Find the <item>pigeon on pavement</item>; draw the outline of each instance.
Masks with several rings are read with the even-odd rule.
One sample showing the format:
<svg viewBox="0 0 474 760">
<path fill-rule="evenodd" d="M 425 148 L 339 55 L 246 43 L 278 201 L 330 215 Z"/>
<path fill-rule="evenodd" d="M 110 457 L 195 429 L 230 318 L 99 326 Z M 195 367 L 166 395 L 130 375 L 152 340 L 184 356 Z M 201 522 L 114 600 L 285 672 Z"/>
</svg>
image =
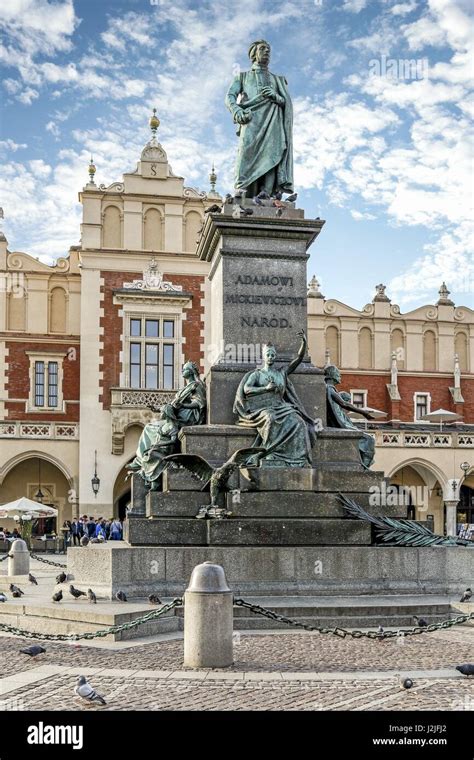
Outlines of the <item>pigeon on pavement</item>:
<svg viewBox="0 0 474 760">
<path fill-rule="evenodd" d="M 0 603 L 8 601 L 7 600 L 7 598 L 5 594 L 4 593 L 0 593 Z"/>
<path fill-rule="evenodd" d="M 162 604 L 162 603 L 159 597 L 155 594 L 150 594 L 148 598 L 150 604 Z"/>
<path fill-rule="evenodd" d="M 290 195 L 285 199 L 286 201 L 287 202 L 293 202 L 297 200 L 298 194 L 296 193 L 294 193 Z"/>
<path fill-rule="evenodd" d="M 80 545 L 83 546 L 87 546 L 89 542 L 89 537 L 85 535 L 81 537 L 80 541 Z"/>
<path fill-rule="evenodd" d="M 426 627 L 428 626 L 428 622 L 425 618 L 414 615 L 413 620 L 416 626 L 419 627 Z"/>
<path fill-rule="evenodd" d="M 15 598 L 21 598 L 21 597 L 23 593 L 20 589 L 12 591 L 12 596 Z"/>
<path fill-rule="evenodd" d="M 128 601 L 126 596 L 124 592 L 120 590 L 115 594 L 115 598 L 119 601 L 122 602 L 126 602 Z"/>
<path fill-rule="evenodd" d="M 401 677 L 400 680 L 400 688 L 404 689 L 408 689 L 412 688 L 413 684 L 413 680 L 407 677 Z"/>
<path fill-rule="evenodd" d="M 245 208 L 241 206 L 239 206 L 239 210 L 241 215 L 244 216 L 248 216 L 253 215 L 253 210 L 249 208 Z"/>
<path fill-rule="evenodd" d="M 467 663 L 460 665 L 456 666 L 456 670 L 457 670 L 461 673 L 466 676 L 474 676 L 474 664 L 472 663 Z"/>
<path fill-rule="evenodd" d="M 30 573 L 29 572 L 28 578 L 29 582 L 34 585 L 38 585 L 37 579 Z"/>
<path fill-rule="evenodd" d="M 213 204 L 204 211 L 205 214 L 212 213 L 220 213 L 221 211 L 221 207 L 217 204 Z"/>
<path fill-rule="evenodd" d="M 85 676 L 80 676 L 77 681 L 77 685 L 74 690 L 76 694 L 86 701 L 93 702 L 98 702 L 103 705 L 107 704 L 104 698 L 95 691 L 90 684 L 86 680 Z"/>
<path fill-rule="evenodd" d="M 467 602 L 471 599 L 472 595 L 472 591 L 470 587 L 468 587 L 464 592 L 460 600 L 461 603 Z"/>
<path fill-rule="evenodd" d="M 95 604 L 97 603 L 97 599 L 95 593 L 89 588 L 87 591 L 87 596 L 90 601 L 90 602 Z"/>
<path fill-rule="evenodd" d="M 261 190 L 257 195 L 256 197 L 261 200 L 265 200 L 270 198 L 270 196 L 265 190 Z"/>
<path fill-rule="evenodd" d="M 226 205 L 233 204 L 234 197 L 229 193 L 227 193 L 225 197 L 225 201 L 224 201 Z"/>
<path fill-rule="evenodd" d="M 263 205 L 262 200 L 257 196 L 255 196 L 252 200 L 252 202 L 254 205 L 261 206 Z"/>
<path fill-rule="evenodd" d="M 61 584 L 65 582 L 67 580 L 67 576 L 66 573 L 62 572 L 56 577 L 56 582 L 57 584 Z"/>
<path fill-rule="evenodd" d="M 53 594 L 52 599 L 53 602 L 59 602 L 61 601 L 63 597 L 63 593 L 62 590 L 59 590 L 59 591 Z"/>
<path fill-rule="evenodd" d="M 31 657 L 36 657 L 36 656 L 46 652 L 46 649 L 39 645 L 35 644 L 28 647 L 20 650 L 20 652 L 27 655 Z"/>
<path fill-rule="evenodd" d="M 87 596 L 86 592 L 78 590 L 72 585 L 74 584 L 70 584 L 69 589 L 70 594 L 75 598 L 77 599 L 81 597 L 82 596 Z"/>
<path fill-rule="evenodd" d="M 19 587 L 14 584 L 11 583 L 9 587 L 11 592 L 18 597 L 19 596 L 24 595 L 24 593 Z"/>
</svg>

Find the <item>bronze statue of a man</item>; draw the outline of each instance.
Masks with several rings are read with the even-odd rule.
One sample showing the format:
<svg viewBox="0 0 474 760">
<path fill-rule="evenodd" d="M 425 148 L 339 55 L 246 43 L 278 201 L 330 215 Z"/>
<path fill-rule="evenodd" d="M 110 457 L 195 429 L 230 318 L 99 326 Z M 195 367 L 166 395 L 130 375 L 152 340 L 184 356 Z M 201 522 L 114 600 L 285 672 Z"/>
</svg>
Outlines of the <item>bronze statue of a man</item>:
<svg viewBox="0 0 474 760">
<path fill-rule="evenodd" d="M 226 105 L 231 112 L 240 138 L 236 169 L 235 189 L 246 190 L 248 195 L 254 196 L 263 190 L 271 196 L 278 192 L 293 193 L 293 170 L 292 105 L 285 77 L 272 74 L 268 67 L 270 59 L 270 44 L 264 40 L 259 40 L 251 44 L 248 53 L 252 63 L 252 68 L 236 76 L 228 91 L 226 98 Z"/>
</svg>

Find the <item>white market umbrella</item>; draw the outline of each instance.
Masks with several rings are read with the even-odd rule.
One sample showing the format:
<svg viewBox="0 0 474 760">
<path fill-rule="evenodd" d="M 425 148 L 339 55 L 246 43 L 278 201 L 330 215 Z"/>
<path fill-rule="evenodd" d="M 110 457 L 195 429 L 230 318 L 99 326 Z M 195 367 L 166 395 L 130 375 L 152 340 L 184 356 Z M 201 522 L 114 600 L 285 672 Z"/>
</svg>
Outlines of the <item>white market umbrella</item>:
<svg viewBox="0 0 474 760">
<path fill-rule="evenodd" d="M 443 422 L 449 423 L 457 420 L 462 419 L 462 415 L 441 408 L 421 417 L 422 420 L 436 423 L 439 422 L 441 432 Z"/>
<path fill-rule="evenodd" d="M 382 419 L 388 416 L 386 412 L 369 407 L 364 407 L 363 411 L 370 413 L 372 420 Z M 366 417 L 360 413 L 350 412 L 349 415 L 351 419 L 356 420 L 364 420 L 365 424 L 365 430 L 367 430 L 367 423 L 368 421 Z"/>
<path fill-rule="evenodd" d="M 50 506 L 44 505 L 39 502 L 31 500 L 26 497 L 21 497 L 21 498 L 3 505 L 0 505 L 0 518 L 11 518 L 15 516 L 23 517 L 27 515 L 33 518 L 37 518 L 57 516 L 58 514 L 58 510 Z"/>
</svg>

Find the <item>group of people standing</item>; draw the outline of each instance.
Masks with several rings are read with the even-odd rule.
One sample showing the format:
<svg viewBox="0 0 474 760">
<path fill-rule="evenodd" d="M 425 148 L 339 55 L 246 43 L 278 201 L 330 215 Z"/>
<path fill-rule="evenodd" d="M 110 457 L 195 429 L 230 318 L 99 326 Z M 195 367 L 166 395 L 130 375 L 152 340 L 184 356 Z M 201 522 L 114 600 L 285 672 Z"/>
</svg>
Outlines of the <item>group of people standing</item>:
<svg viewBox="0 0 474 760">
<path fill-rule="evenodd" d="M 90 539 L 95 538 L 105 541 L 110 540 L 122 540 L 123 534 L 123 527 L 122 523 L 118 518 L 108 519 L 101 517 L 95 518 L 91 516 L 84 515 L 78 519 L 76 517 L 71 521 L 65 521 L 62 530 L 64 534 L 65 542 L 75 546 L 79 546 L 81 538 L 85 535 Z"/>
</svg>

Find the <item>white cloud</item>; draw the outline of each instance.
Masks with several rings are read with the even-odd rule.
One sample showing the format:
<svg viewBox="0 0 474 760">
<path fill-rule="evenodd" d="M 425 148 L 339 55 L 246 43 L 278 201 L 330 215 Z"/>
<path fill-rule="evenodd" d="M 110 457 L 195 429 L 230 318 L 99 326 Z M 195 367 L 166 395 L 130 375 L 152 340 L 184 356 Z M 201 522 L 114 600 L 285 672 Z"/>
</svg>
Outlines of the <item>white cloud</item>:
<svg viewBox="0 0 474 760">
<path fill-rule="evenodd" d="M 368 0 L 345 0 L 344 5 L 343 3 L 342 9 L 352 13 L 358 13 L 366 7 Z"/>
<path fill-rule="evenodd" d="M 55 138 L 59 137 L 60 133 L 60 131 L 57 125 L 54 121 L 49 121 L 46 125 L 45 127 L 46 131 L 50 132 Z"/>
<path fill-rule="evenodd" d="M 416 0 L 411 0 L 408 2 L 398 3 L 394 5 L 389 9 L 391 14 L 398 16 L 403 16 L 408 14 L 415 10 L 417 6 Z"/>
<path fill-rule="evenodd" d="M 356 221 L 370 220 L 374 220 L 378 217 L 368 212 L 360 212 L 356 210 L 351 210 L 350 212 L 352 216 Z"/>
<path fill-rule="evenodd" d="M 9 151 L 15 152 L 20 149 L 24 149 L 28 147 L 27 144 L 21 143 L 17 143 L 13 140 L 9 138 L 5 139 L 7 140 L 0 141 L 0 151 L 4 152 Z"/>
<path fill-rule="evenodd" d="M 17 100 L 25 105 L 31 105 L 32 102 L 39 97 L 39 93 L 37 90 L 28 87 L 16 97 Z"/>
</svg>

